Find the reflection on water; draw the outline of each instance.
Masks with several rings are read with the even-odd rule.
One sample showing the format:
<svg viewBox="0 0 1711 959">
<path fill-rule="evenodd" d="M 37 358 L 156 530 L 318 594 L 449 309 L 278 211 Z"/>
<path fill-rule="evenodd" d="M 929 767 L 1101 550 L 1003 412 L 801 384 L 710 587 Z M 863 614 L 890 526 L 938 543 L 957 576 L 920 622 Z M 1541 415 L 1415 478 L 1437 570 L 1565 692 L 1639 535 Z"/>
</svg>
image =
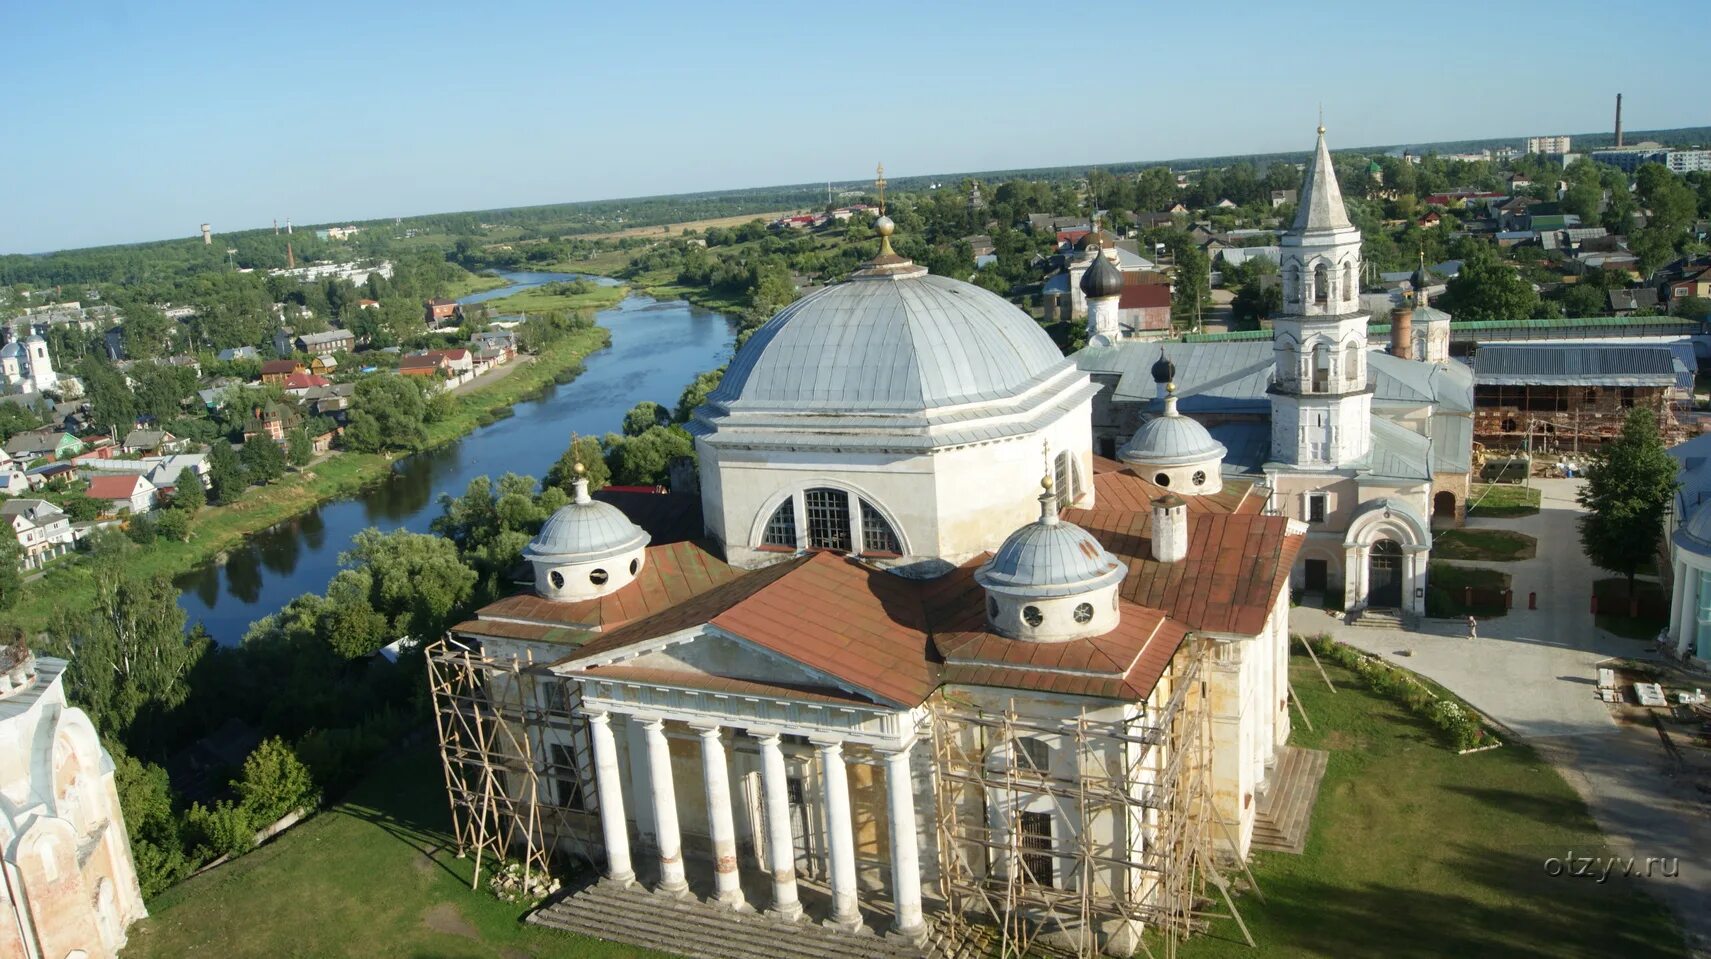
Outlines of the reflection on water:
<svg viewBox="0 0 1711 959">
<path fill-rule="evenodd" d="M 552 386 L 540 397 L 516 405 L 513 415 L 476 430 L 459 441 L 399 461 L 389 478 L 352 498 L 334 501 L 261 533 L 231 551 L 222 565 L 209 564 L 179 577 L 180 605 L 222 643 L 236 643 L 253 620 L 276 611 L 298 594 L 322 591 L 337 569 L 338 555 L 361 528 L 428 530 L 442 494 L 460 494 L 475 476 L 515 472 L 541 477 L 567 446 L 571 434 L 599 435 L 619 429 L 624 413 L 637 402 L 650 399 L 671 407 L 693 377 L 728 360 L 734 329 L 727 317 L 683 303 L 632 296 L 597 317 L 612 334 L 612 347 L 588 357 L 585 372 L 569 384 Z M 522 274 L 538 283 L 570 278 L 571 274 Z"/>
</svg>

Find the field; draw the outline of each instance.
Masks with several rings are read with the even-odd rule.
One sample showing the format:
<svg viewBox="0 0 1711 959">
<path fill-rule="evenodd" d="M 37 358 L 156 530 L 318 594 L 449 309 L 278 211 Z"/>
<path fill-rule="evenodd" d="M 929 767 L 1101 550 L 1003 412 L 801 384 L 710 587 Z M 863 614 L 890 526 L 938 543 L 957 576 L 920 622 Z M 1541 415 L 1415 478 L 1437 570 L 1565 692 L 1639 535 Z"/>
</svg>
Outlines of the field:
<svg viewBox="0 0 1711 959">
<path fill-rule="evenodd" d="M 508 282 L 497 276 L 489 274 L 470 274 L 450 285 L 445 297 L 451 299 L 457 299 L 503 286 Z"/>
<path fill-rule="evenodd" d="M 705 219 L 681 223 L 632 228 L 616 231 L 580 235 L 578 239 L 589 239 L 638 237 L 659 237 L 676 236 L 692 230 L 704 232 L 709 229 L 722 227 L 729 228 L 742 225 L 756 219 L 770 221 L 786 214 L 799 211 L 774 211 Z"/>
<path fill-rule="evenodd" d="M 507 297 L 486 301 L 483 305 L 495 313 L 506 314 L 560 312 L 611 307 L 622 300 L 630 292 L 623 286 L 597 286 L 584 293 L 561 293 L 552 291 L 553 283 L 545 286 L 531 288 Z"/>
<path fill-rule="evenodd" d="M 1296 722 L 1293 743 L 1332 752 L 1304 855 L 1258 853 L 1253 869 L 1266 903 L 1246 895 L 1237 902 L 1259 948 L 1249 950 L 1232 921 L 1215 923 L 1210 935 L 1185 945 L 1182 959 L 1319 958 L 1424 959 L 1451 956 L 1658 957 L 1683 955 L 1680 936 L 1664 908 L 1623 881 L 1598 882 L 1546 874 L 1549 857 L 1600 855 L 1607 847 L 1580 800 L 1565 781 L 1523 743 L 1461 757 L 1444 747 L 1435 731 L 1395 703 L 1368 692 L 1351 672 L 1326 664 L 1340 692 L 1331 695 L 1308 662 L 1298 655 L 1292 665 L 1292 681 L 1317 731 Z"/>
<path fill-rule="evenodd" d="M 1228 920 L 1182 949 L 1184 958 L 1414 957 L 1523 955 L 1643 957 L 1681 955 L 1679 935 L 1663 910 L 1628 886 L 1547 876 L 1544 863 L 1551 856 L 1598 854 L 1605 846 L 1581 803 L 1561 777 L 1521 744 L 1462 757 L 1445 748 L 1437 732 L 1389 700 L 1370 694 L 1349 671 L 1327 665 L 1340 693 L 1329 692 L 1308 661 L 1296 656 L 1291 676 L 1317 731 L 1296 722 L 1295 743 L 1332 752 L 1305 855 L 1258 853 L 1253 867 L 1266 901 L 1244 894 L 1237 902 L 1260 947 L 1251 951 Z M 510 959 L 615 959 L 651 953 L 521 925 L 520 910 L 470 888 L 470 864 L 447 851 L 447 815 L 439 766 L 430 749 L 418 747 L 382 766 L 343 803 L 252 854 L 178 886 L 150 904 L 152 917 L 133 929 L 126 959 L 187 956 L 506 957 Z"/>
<path fill-rule="evenodd" d="M 379 454 L 344 453 L 334 455 L 265 487 L 252 487 L 233 505 L 204 508 L 193 517 L 189 542 L 171 542 L 160 538 L 147 549 L 135 551 L 127 560 L 127 574 L 138 576 L 181 574 L 233 547 L 249 535 L 304 512 L 321 502 L 352 493 L 385 477 L 394 460 Z M 545 386 L 566 371 L 578 368 L 582 358 L 608 344 L 609 336 L 602 327 L 575 331 L 547 347 L 539 356 L 494 382 L 459 395 L 453 414 L 428 426 L 428 446 L 443 444 L 474 429 L 482 416 L 511 406 Z M 44 578 L 27 586 L 18 604 L 0 618 L 6 624 L 33 633 L 46 629 L 57 609 L 84 602 L 94 589 L 89 570 L 73 558 L 52 565 Z"/>
</svg>

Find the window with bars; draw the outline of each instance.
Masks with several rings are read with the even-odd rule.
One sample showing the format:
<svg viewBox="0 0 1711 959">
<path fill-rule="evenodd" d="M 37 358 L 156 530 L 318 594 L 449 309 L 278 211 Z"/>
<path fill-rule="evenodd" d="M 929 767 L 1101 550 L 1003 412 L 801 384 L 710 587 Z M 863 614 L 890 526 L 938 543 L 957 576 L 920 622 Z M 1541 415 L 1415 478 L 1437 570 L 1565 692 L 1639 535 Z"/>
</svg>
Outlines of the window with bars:
<svg viewBox="0 0 1711 959">
<path fill-rule="evenodd" d="M 1025 873 L 1024 880 L 1036 885 L 1049 887 L 1053 885 L 1052 836 L 1052 818 L 1050 812 L 1021 812 L 1019 818 L 1022 851 L 1021 860 Z"/>
<path fill-rule="evenodd" d="M 551 772 L 556 786 L 557 802 L 560 807 L 573 810 L 581 810 L 585 809 L 582 788 L 572 751 L 565 745 L 554 742 L 551 746 L 552 768 Z"/>
<path fill-rule="evenodd" d="M 794 506 L 794 496 L 785 498 L 768 521 L 762 540 L 762 545 L 793 547 L 797 546 L 796 537 L 796 524 Z"/>
<path fill-rule="evenodd" d="M 1056 456 L 1054 464 L 1054 481 L 1058 502 L 1060 508 L 1068 507 L 1074 500 L 1075 492 L 1073 488 L 1074 474 L 1071 454 L 1065 450 Z"/>
<path fill-rule="evenodd" d="M 804 502 L 807 519 L 808 548 L 822 548 L 848 552 L 852 549 L 850 522 L 850 497 L 847 492 L 835 489 L 817 488 L 804 491 Z"/>
<path fill-rule="evenodd" d="M 863 533 L 863 552 L 868 553 L 878 553 L 901 554 L 902 551 L 897 536 L 885 518 L 867 501 L 861 499 L 860 504 Z"/>
</svg>

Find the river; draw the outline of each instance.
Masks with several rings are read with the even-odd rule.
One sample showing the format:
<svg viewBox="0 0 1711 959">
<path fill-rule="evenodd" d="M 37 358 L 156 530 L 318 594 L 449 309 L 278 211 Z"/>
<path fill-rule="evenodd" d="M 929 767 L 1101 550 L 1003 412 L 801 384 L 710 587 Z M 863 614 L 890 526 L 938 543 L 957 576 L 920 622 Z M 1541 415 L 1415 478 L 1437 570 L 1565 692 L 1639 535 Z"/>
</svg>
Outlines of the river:
<svg viewBox="0 0 1711 959">
<path fill-rule="evenodd" d="M 611 332 L 611 346 L 587 357 L 585 371 L 569 384 L 550 386 L 542 395 L 515 405 L 513 415 L 477 429 L 456 442 L 398 460 L 389 478 L 352 497 L 335 500 L 253 536 L 229 552 L 223 564 L 209 563 L 178 578 L 180 606 L 221 644 L 236 644 L 253 621 L 276 611 L 301 593 L 322 591 L 338 569 L 338 555 L 362 528 L 427 532 L 443 494 L 461 494 L 474 477 L 512 472 L 541 477 L 565 450 L 572 434 L 599 435 L 619 429 L 624 414 L 636 403 L 649 398 L 672 408 L 683 388 L 698 374 L 729 360 L 736 324 L 722 315 L 677 300 L 661 301 L 633 294 L 614 307 L 598 312 L 596 321 Z M 462 303 L 478 302 L 575 275 L 552 273 L 506 273 L 512 285 L 463 298 Z"/>
</svg>

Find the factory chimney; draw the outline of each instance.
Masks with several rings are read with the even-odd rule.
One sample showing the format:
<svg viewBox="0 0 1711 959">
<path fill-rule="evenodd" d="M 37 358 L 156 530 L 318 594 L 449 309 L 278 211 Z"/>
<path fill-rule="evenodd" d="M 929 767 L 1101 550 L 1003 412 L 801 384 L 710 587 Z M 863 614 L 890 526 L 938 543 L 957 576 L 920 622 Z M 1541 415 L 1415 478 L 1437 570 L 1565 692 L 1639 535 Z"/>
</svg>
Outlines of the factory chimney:
<svg viewBox="0 0 1711 959">
<path fill-rule="evenodd" d="M 1618 149 L 1624 146 L 1622 119 L 1622 94 L 1618 93 L 1616 99 L 1615 126 L 1615 145 Z"/>
</svg>

